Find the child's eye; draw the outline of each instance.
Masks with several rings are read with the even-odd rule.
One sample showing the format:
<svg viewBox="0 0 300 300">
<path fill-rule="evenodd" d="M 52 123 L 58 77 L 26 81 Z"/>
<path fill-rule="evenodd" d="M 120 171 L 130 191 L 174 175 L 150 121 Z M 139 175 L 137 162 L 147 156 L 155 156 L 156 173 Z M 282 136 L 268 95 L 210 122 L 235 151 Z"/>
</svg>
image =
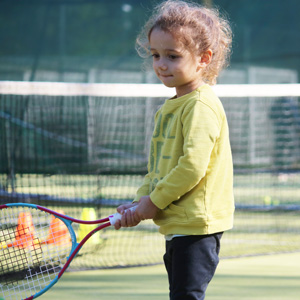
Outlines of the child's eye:
<svg viewBox="0 0 300 300">
<path fill-rule="evenodd" d="M 174 60 L 179 57 L 175 55 L 169 55 L 169 59 Z"/>
<path fill-rule="evenodd" d="M 152 57 L 155 59 L 159 58 L 159 54 L 154 53 L 153 55 L 152 53 Z"/>
</svg>

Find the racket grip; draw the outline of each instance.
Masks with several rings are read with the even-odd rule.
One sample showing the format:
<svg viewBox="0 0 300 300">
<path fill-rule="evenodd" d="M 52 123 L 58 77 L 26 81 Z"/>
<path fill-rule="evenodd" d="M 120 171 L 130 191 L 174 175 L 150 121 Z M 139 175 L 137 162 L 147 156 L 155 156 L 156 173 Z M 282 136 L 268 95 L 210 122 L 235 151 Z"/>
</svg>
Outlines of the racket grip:
<svg viewBox="0 0 300 300">
<path fill-rule="evenodd" d="M 114 214 L 109 216 L 109 220 L 112 226 L 113 225 L 117 222 L 116 221 L 121 219 L 122 217 L 122 215 L 121 214 L 117 212 L 117 213 Z M 135 211 L 137 206 L 134 206 L 130 208 L 125 210 L 125 212 L 129 210 L 133 212 Z"/>
</svg>

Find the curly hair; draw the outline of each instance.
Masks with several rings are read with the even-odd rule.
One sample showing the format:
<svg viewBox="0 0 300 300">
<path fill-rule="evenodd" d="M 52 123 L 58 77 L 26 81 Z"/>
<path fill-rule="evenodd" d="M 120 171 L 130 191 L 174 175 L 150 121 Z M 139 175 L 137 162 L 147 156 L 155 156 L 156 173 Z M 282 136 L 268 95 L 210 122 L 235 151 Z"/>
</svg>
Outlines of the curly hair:
<svg viewBox="0 0 300 300">
<path fill-rule="evenodd" d="M 213 53 L 211 63 L 202 71 L 203 81 L 212 85 L 216 83 L 216 80 L 221 70 L 228 66 L 231 52 L 232 36 L 232 32 L 228 20 L 220 14 L 217 9 L 207 8 L 197 4 L 178 0 L 168 0 L 156 6 L 153 14 L 146 23 L 137 38 L 136 43 L 136 49 L 139 55 L 145 58 L 150 56 L 150 50 L 149 39 L 153 29 L 159 29 L 169 33 L 175 38 L 182 42 L 183 44 L 192 54 L 201 56 L 201 54 L 210 49 Z"/>
</svg>

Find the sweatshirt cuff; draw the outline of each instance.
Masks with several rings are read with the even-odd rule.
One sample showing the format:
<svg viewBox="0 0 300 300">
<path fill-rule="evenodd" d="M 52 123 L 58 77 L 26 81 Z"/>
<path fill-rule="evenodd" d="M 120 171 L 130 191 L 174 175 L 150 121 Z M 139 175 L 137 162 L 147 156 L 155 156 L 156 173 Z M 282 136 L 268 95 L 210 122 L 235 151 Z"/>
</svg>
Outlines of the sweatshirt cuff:
<svg viewBox="0 0 300 300">
<path fill-rule="evenodd" d="M 170 203 L 167 198 L 168 197 L 163 197 L 161 190 L 158 190 L 157 188 L 150 194 L 150 198 L 153 203 L 161 210 L 166 208 L 172 201 Z M 164 199 L 167 199 L 167 201 L 164 201 Z"/>
</svg>

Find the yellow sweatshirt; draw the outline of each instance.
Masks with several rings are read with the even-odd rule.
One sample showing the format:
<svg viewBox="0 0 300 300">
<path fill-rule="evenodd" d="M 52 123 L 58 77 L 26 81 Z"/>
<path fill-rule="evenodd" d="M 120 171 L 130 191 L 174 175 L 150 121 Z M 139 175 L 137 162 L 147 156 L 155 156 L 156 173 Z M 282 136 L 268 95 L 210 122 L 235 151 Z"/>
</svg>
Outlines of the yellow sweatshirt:
<svg viewBox="0 0 300 300">
<path fill-rule="evenodd" d="M 152 138 L 148 166 L 148 173 L 145 177 L 143 184 L 138 190 L 134 201 L 138 201 L 141 196 L 149 195 L 153 203 L 160 209 L 154 221 L 159 227 L 159 231 L 165 235 L 173 234 L 194 235 L 210 234 L 227 230 L 233 227 L 234 202 L 233 195 L 233 168 L 227 120 L 222 104 L 209 85 L 204 85 L 183 97 L 168 99 L 155 115 L 155 126 Z"/>
</svg>

